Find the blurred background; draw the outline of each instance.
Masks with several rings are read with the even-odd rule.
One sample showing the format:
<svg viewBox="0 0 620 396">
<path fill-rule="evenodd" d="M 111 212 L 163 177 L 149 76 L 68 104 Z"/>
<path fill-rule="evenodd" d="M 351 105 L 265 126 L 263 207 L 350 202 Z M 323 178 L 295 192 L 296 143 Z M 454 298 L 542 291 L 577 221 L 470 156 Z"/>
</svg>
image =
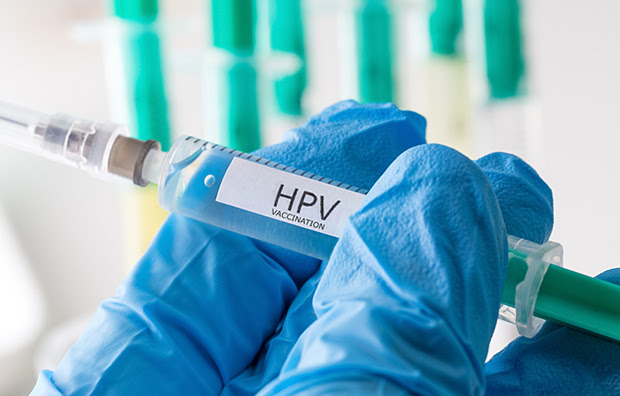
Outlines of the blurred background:
<svg viewBox="0 0 620 396">
<path fill-rule="evenodd" d="M 530 162 L 554 190 L 556 222 L 552 239 L 564 244 L 566 267 L 592 276 L 617 265 L 613 256 L 620 197 L 616 148 L 620 142 L 615 128 L 620 99 L 620 26 L 620 5 L 617 1 L 449 0 L 208 0 L 116 1 L 57 0 L 53 2 L 0 0 L 0 99 L 49 113 L 62 112 L 95 120 L 109 120 L 129 124 L 136 137 L 159 139 L 165 148 L 176 135 L 189 134 L 248 151 L 278 141 L 283 133 L 337 100 L 352 98 L 363 102 L 390 101 L 428 117 L 427 140 L 454 146 L 473 158 L 498 150 L 516 153 Z M 114 294 L 116 288 L 146 247 L 166 214 L 157 207 L 154 190 L 136 191 L 132 186 L 101 182 L 77 170 L 8 148 L 0 147 L 0 395 L 25 394 L 33 387 L 38 370 L 54 367 L 103 299 Z M 511 326 L 500 324 L 490 350 L 497 351 L 517 334 Z"/>
</svg>

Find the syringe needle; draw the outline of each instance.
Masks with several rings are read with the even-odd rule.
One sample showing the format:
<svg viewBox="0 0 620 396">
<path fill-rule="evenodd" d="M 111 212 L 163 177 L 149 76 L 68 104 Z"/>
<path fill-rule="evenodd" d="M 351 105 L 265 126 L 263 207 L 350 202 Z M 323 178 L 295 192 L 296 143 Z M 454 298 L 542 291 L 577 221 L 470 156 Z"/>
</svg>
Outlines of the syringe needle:
<svg viewBox="0 0 620 396">
<path fill-rule="evenodd" d="M 21 127 L 27 128 L 28 126 L 28 124 L 21 122 L 15 119 L 11 119 L 0 115 L 0 121 L 3 121 L 17 125 Z"/>
</svg>

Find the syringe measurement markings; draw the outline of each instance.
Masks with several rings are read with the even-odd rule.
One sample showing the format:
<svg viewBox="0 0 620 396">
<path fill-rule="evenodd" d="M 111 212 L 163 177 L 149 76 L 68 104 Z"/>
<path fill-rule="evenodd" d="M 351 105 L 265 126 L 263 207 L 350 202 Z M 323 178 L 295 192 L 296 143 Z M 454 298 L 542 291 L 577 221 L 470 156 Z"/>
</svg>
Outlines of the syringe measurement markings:
<svg viewBox="0 0 620 396">
<path fill-rule="evenodd" d="M 221 146 L 217 144 L 208 142 L 204 142 L 201 146 L 203 149 L 211 143 L 210 149 L 215 149 L 220 148 L 220 152 L 228 149 L 228 153 L 247 160 L 252 160 L 254 157 L 254 161 L 270 167 L 307 178 L 321 182 L 351 191 L 366 194 L 366 190 L 348 185 L 348 184 L 324 177 L 320 177 L 320 179 L 315 179 L 320 176 L 285 165 L 247 153 L 229 148 L 225 146 Z M 195 139 L 193 143 L 197 143 L 201 141 L 200 139 Z M 188 141 L 192 139 L 191 137 L 186 137 L 185 140 Z"/>
</svg>

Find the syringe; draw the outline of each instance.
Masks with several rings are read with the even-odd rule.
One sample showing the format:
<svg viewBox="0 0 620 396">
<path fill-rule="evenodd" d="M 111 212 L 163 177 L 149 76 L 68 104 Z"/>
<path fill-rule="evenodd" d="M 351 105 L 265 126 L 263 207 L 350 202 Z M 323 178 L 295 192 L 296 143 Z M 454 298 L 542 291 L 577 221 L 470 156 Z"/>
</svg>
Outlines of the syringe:
<svg viewBox="0 0 620 396">
<path fill-rule="evenodd" d="M 127 127 L 111 123 L 96 123 L 61 114 L 49 116 L 0 102 L 0 143 L 5 143 L 76 166 L 98 176 L 114 175 L 130 180 L 138 186 L 145 186 L 150 182 L 159 184 L 159 203 L 167 210 L 225 229 L 324 260 L 328 259 L 349 216 L 359 208 L 365 196 L 365 190 L 265 159 L 188 136 L 179 137 L 168 153 L 162 152 L 156 141 L 142 141 L 127 137 Z M 499 317 L 516 324 L 520 334 L 530 337 L 535 335 L 542 322 L 539 317 L 620 342 L 620 286 L 562 268 L 562 247 L 554 241 L 541 245 L 516 237 L 508 236 L 509 256 L 507 277 L 501 302 L 514 309 L 503 307 Z"/>
</svg>

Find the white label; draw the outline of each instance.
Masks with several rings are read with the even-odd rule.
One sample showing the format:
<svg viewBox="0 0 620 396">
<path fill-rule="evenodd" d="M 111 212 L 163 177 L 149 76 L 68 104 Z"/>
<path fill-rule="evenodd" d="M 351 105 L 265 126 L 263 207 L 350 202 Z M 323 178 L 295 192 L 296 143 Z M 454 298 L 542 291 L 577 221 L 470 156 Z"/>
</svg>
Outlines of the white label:
<svg viewBox="0 0 620 396">
<path fill-rule="evenodd" d="M 365 195 L 304 177 L 276 169 L 247 160 L 234 157 L 224 176 L 216 197 L 216 201 L 284 222 L 333 236 L 339 237 L 349 216 L 360 207 Z"/>
</svg>

